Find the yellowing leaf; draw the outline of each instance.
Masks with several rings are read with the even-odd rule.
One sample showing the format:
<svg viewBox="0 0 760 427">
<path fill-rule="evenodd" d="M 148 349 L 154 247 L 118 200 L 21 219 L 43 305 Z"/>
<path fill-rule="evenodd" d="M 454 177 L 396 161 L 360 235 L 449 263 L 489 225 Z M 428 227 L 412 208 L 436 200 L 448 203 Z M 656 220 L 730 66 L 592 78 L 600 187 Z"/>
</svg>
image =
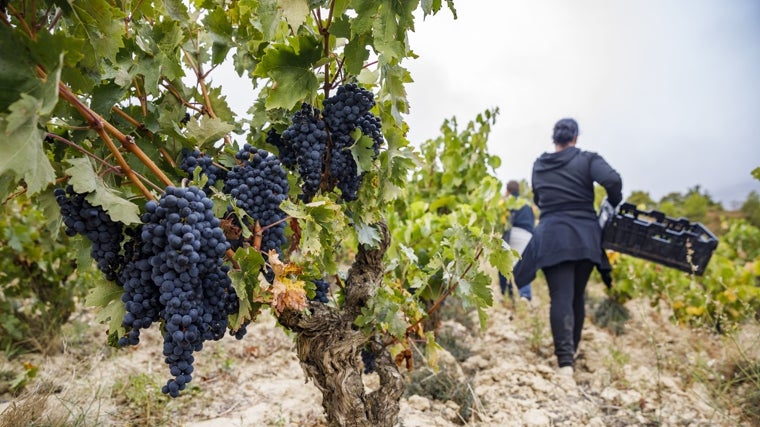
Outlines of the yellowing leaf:
<svg viewBox="0 0 760 427">
<path fill-rule="evenodd" d="M 308 303 L 304 281 L 299 280 L 294 280 L 287 277 L 290 273 L 296 275 L 301 273 L 301 268 L 290 263 L 286 264 L 282 263 L 279 259 L 279 254 L 274 250 L 269 250 L 269 263 L 275 275 L 273 283 L 270 289 L 273 297 L 272 306 L 276 313 L 280 313 L 287 308 L 299 311 L 307 309 Z"/>
<path fill-rule="evenodd" d="M 732 303 L 737 301 L 737 296 L 734 289 L 726 289 L 728 290 L 724 291 L 724 295 L 728 301 Z"/>
<path fill-rule="evenodd" d="M 275 311 L 279 314 L 287 308 L 298 311 L 301 311 L 307 308 L 308 304 L 304 282 L 299 280 L 292 280 L 286 277 L 276 277 L 272 286 L 273 300 L 272 304 Z"/>
<path fill-rule="evenodd" d="M 700 307 L 690 306 L 686 308 L 686 313 L 692 316 L 701 316 L 705 311 L 705 307 Z"/>
</svg>

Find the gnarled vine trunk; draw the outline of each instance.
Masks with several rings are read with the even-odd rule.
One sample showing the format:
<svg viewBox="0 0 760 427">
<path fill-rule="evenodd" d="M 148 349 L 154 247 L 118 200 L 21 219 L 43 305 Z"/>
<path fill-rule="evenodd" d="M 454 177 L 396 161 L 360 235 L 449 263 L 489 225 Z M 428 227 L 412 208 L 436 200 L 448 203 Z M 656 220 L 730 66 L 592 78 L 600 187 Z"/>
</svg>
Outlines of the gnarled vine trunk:
<svg viewBox="0 0 760 427">
<path fill-rule="evenodd" d="M 348 275 L 346 287 L 346 302 L 341 308 L 330 307 L 320 303 L 311 303 L 311 315 L 305 315 L 288 309 L 279 316 L 279 323 L 297 333 L 296 343 L 298 358 L 308 378 L 312 379 L 323 395 L 323 405 L 329 426 L 395 426 L 398 416 L 400 399 L 404 390 L 404 380 L 390 354 L 380 341 L 364 335 L 354 324 L 356 317 L 381 284 L 384 267 L 382 258 L 390 242 L 389 234 L 385 223 L 376 224 L 382 238 L 377 248 L 361 246 Z M 359 355 L 361 348 L 368 345 L 377 356 L 375 371 L 379 374 L 380 388 L 369 393 L 365 393 L 362 377 L 363 368 Z"/>
</svg>

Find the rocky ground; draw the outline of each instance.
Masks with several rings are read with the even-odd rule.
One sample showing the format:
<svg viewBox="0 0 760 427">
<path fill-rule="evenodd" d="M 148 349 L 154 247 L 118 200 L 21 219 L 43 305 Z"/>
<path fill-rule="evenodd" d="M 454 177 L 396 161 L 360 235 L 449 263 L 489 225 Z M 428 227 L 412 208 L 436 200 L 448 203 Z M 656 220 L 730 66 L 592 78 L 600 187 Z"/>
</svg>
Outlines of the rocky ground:
<svg viewBox="0 0 760 427">
<path fill-rule="evenodd" d="M 751 426 L 753 421 L 741 418 L 741 409 L 730 388 L 720 391 L 720 377 L 738 350 L 757 351 L 757 329 L 749 329 L 730 339 L 674 325 L 667 320 L 667 313 L 641 301 L 627 304 L 631 317 L 620 336 L 592 322 L 594 308 L 603 300 L 602 285 L 590 285 L 589 311 L 574 379 L 557 376 L 548 323 L 548 306 L 544 286 L 536 284 L 534 302 L 497 302 L 490 311 L 487 328 L 481 332 L 470 315 L 452 313 L 442 326 L 439 340 L 448 351 L 442 355 L 438 372 L 421 365 L 408 374 L 409 393 L 401 402 L 399 426 L 709 426 Z M 168 376 L 160 354 L 160 336 L 155 332 L 147 334 L 137 349 L 115 351 L 102 343 L 104 326 L 87 324 L 92 314 L 84 311 L 63 336 L 62 351 L 52 356 L 24 355 L 8 361 L 0 357 L 0 373 L 39 368 L 20 396 L 0 395 L 0 426 L 42 425 L 57 426 L 93 426 L 154 425 L 197 427 L 248 426 L 324 426 L 320 394 L 314 385 L 306 381 L 292 347 L 292 338 L 268 316 L 261 317 L 241 342 L 230 338 L 208 344 L 198 356 L 191 390 L 175 400 L 167 399 L 158 390 Z M 366 385 L 370 390 L 377 378 L 366 377 Z"/>
</svg>

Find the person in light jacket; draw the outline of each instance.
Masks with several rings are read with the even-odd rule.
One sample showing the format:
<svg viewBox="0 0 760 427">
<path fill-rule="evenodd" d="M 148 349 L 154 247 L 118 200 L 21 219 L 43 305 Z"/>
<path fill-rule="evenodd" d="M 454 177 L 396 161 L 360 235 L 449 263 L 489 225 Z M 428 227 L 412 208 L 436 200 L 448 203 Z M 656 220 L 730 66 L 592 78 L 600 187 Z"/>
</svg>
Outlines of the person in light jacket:
<svg viewBox="0 0 760 427">
<path fill-rule="evenodd" d="M 532 207 L 527 202 L 520 207 L 509 211 L 509 228 L 503 233 L 503 239 L 514 249 L 521 255 L 522 255 L 530 240 L 534 231 L 535 221 L 535 217 Z M 507 294 L 510 299 L 514 299 L 512 282 L 499 273 L 499 279 L 502 295 Z M 511 196 L 517 199 L 520 198 L 520 185 L 516 180 L 511 180 L 506 184 L 507 196 Z M 519 297 L 528 301 L 532 301 L 532 291 L 530 283 L 519 289 Z"/>
<path fill-rule="evenodd" d="M 597 153 L 582 150 L 576 147 L 579 131 L 577 121 L 568 117 L 555 123 L 553 134 L 554 152 L 542 154 L 534 163 L 532 177 L 534 200 L 540 211 L 540 219 L 533 236 L 514 270 L 515 284 L 519 288 L 528 284 L 534 279 L 538 269 L 542 270 L 548 283 L 550 298 L 550 322 L 560 375 L 572 376 L 575 355 L 580 341 L 585 314 L 585 289 L 593 268 L 602 266 L 601 230 L 594 207 L 594 182 L 606 189 L 608 200 L 615 207 L 622 201 L 622 180 L 619 174 Z"/>
</svg>

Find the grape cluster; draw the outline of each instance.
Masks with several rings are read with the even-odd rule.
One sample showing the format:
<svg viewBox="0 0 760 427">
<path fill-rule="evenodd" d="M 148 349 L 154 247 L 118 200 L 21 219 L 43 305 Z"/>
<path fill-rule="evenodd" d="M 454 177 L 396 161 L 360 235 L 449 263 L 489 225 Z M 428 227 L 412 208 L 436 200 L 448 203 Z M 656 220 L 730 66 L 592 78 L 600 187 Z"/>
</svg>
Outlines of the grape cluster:
<svg viewBox="0 0 760 427">
<path fill-rule="evenodd" d="M 126 312 L 122 320 L 122 325 L 128 333 L 117 341 L 119 346 L 135 345 L 139 344 L 140 329 L 147 329 L 154 322 L 158 321 L 162 306 L 159 302 L 160 294 L 159 288 L 155 285 L 152 279 L 152 267 L 149 261 L 151 254 L 147 249 L 142 239 L 142 225 L 133 230 L 128 228 L 127 234 L 130 238 L 124 245 L 124 253 L 125 264 L 119 275 L 118 282 L 123 288 L 121 299 L 125 306 Z"/>
<path fill-rule="evenodd" d="M 179 167 L 183 171 L 187 173 L 189 178 L 192 179 L 194 175 L 194 172 L 197 167 L 201 168 L 201 174 L 206 176 L 208 180 L 204 189 L 206 190 L 217 182 L 226 178 L 226 171 L 214 164 L 212 159 L 206 156 L 197 149 L 191 150 L 184 148 L 182 150 L 182 159 Z"/>
<path fill-rule="evenodd" d="M 315 296 L 312 300 L 323 303 L 328 303 L 329 288 L 329 284 L 325 280 L 321 279 L 312 280 L 316 287 Z"/>
<path fill-rule="evenodd" d="M 175 398 L 192 378 L 194 357 L 193 352 L 201 350 L 205 340 L 218 340 L 224 336 L 228 323 L 227 316 L 237 312 L 238 300 L 228 275 L 228 267 L 222 265 L 222 259 L 229 245 L 212 210 L 213 202 L 197 187 L 177 188 L 170 186 L 158 202 L 150 201 L 146 204 L 146 212 L 143 216 L 139 241 L 131 251 L 134 255 L 131 267 L 125 268 L 124 281 L 127 312 L 122 325 L 131 329 L 127 337 L 120 339 L 120 344 L 133 344 L 139 336 L 139 329 L 156 320 L 156 313 L 165 322 L 163 354 L 173 376 L 161 391 Z"/>
<path fill-rule="evenodd" d="M 279 133 L 274 128 L 270 128 L 267 133 L 266 142 L 277 147 L 280 161 L 285 168 L 293 170 L 297 167 L 297 153 L 290 144 L 287 144 Z"/>
<path fill-rule="evenodd" d="M 335 95 L 324 100 L 323 116 L 328 128 L 332 144 L 330 152 L 329 172 L 331 177 L 336 180 L 344 200 L 350 201 L 358 198 L 358 190 L 364 174 L 358 174 L 358 169 L 350 149 L 356 143 L 350 135 L 357 127 L 373 140 L 373 150 L 376 157 L 383 141 L 380 119 L 369 111 L 375 104 L 373 93 L 354 84 L 348 84 L 338 88 Z"/>
<path fill-rule="evenodd" d="M 325 122 L 319 118 L 320 111 L 303 102 L 301 109 L 292 116 L 292 124 L 282 134 L 283 145 L 296 154 L 299 175 L 302 180 L 302 190 L 301 199 L 306 202 L 310 202 L 319 189 L 324 171 L 324 159 L 327 148 L 327 133 L 325 129 Z"/>
<path fill-rule="evenodd" d="M 237 153 L 236 157 L 240 163 L 232 168 L 227 175 L 223 191 L 236 199 L 238 206 L 263 227 L 269 227 L 263 232 L 260 250 L 265 253 L 272 249 L 279 251 L 286 242 L 285 233 L 286 222 L 282 220 L 288 216 L 279 207 L 282 201 L 286 199 L 289 189 L 286 173 L 279 159 L 268 151 L 254 148 L 250 144 L 245 144 L 242 150 Z"/>
<path fill-rule="evenodd" d="M 365 347 L 361 349 L 361 356 L 364 367 L 363 374 L 369 374 L 375 372 L 376 366 L 376 353 Z"/>
<path fill-rule="evenodd" d="M 75 192 L 70 184 L 66 189 L 58 188 L 53 192 L 64 222 L 66 235 L 72 236 L 79 234 L 86 236 L 92 242 L 91 255 L 108 280 L 115 281 L 123 264 L 123 259 L 120 254 L 124 226 L 121 222 L 113 221 L 101 206 L 94 206 L 85 199 L 86 195 Z"/>
</svg>

